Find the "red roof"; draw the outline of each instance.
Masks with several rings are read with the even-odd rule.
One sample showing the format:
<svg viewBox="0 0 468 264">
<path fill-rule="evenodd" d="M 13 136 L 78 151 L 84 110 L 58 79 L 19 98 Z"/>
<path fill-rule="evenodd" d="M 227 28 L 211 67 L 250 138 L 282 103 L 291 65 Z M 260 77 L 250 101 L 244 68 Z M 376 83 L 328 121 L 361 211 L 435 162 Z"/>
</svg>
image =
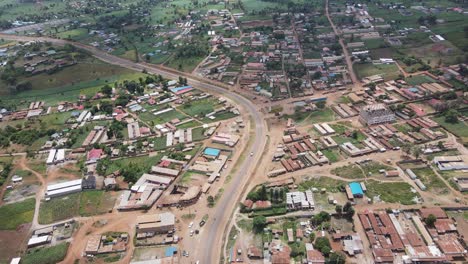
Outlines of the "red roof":
<svg viewBox="0 0 468 264">
<path fill-rule="evenodd" d="M 325 259 L 321 252 L 317 250 L 313 249 L 315 250 L 309 250 L 305 253 L 307 253 L 307 261 L 310 263 L 325 263 Z"/>
<path fill-rule="evenodd" d="M 271 206 L 271 202 L 269 201 L 257 201 L 256 200 L 255 205 L 254 207 L 257 208 L 267 208 Z"/>
<path fill-rule="evenodd" d="M 244 206 L 250 209 L 250 207 L 251 209 L 253 205 L 253 201 L 251 200 L 245 200 L 243 204 L 244 204 Z"/>
<path fill-rule="evenodd" d="M 143 134 L 149 134 L 150 133 L 150 129 L 146 127 L 140 127 L 140 133 Z"/>
<path fill-rule="evenodd" d="M 431 213 L 432 214 L 438 218 L 448 218 L 444 210 L 439 207 L 435 207 L 431 208 L 422 208 L 419 210 L 422 218 L 424 219 L 428 217 Z"/>
<path fill-rule="evenodd" d="M 103 150 L 101 149 L 93 149 L 88 152 L 88 157 L 87 155 L 88 160 L 94 159 L 98 159 L 102 156 L 103 152 Z"/>
<path fill-rule="evenodd" d="M 159 167 L 167 167 L 172 163 L 168 160 L 164 160 L 159 163 Z"/>
</svg>

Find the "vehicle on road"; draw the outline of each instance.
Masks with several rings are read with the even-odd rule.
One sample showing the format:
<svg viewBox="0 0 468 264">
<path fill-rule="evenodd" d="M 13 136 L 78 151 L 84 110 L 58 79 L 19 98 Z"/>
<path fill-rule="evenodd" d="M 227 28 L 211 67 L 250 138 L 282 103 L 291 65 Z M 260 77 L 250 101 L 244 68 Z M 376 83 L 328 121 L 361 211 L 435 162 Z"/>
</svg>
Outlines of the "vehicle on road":
<svg viewBox="0 0 468 264">
<path fill-rule="evenodd" d="M 190 221 L 189 228 L 192 228 L 193 224 L 195 223 L 191 222 Z"/>
<path fill-rule="evenodd" d="M 202 220 L 199 224 L 199 225 L 201 228 L 204 224 L 205 226 L 206 221 L 204 220 Z"/>
</svg>

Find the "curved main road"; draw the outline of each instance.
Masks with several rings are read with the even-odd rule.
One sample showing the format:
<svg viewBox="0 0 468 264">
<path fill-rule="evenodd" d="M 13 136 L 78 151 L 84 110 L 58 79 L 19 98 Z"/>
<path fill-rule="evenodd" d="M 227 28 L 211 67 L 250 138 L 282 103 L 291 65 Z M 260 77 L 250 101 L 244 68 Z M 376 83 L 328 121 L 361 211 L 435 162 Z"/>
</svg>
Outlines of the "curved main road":
<svg viewBox="0 0 468 264">
<path fill-rule="evenodd" d="M 23 41 L 45 41 L 57 45 L 62 45 L 69 44 L 89 52 L 95 57 L 110 64 L 116 65 L 137 71 L 141 71 L 145 70 L 149 73 L 156 74 L 160 74 L 167 78 L 176 79 L 180 76 L 185 76 L 193 87 L 212 93 L 218 94 L 230 99 L 243 108 L 243 110 L 250 114 L 251 120 L 255 125 L 252 144 L 248 145 L 247 153 L 254 152 L 253 156 L 244 159 L 241 164 L 237 164 L 238 168 L 231 181 L 224 191 L 222 196 L 213 210 L 210 214 L 210 217 L 200 240 L 204 242 L 201 244 L 196 257 L 202 264 L 215 263 L 219 262 L 224 235 L 233 211 L 237 205 L 243 190 L 247 183 L 256 165 L 260 159 L 267 142 L 266 137 L 267 131 L 263 114 L 259 111 L 253 103 L 239 94 L 229 91 L 229 86 L 201 78 L 196 76 L 160 66 L 143 63 L 138 63 L 109 54 L 103 51 L 84 44 L 65 40 L 43 37 L 28 37 L 4 34 L 0 34 L 0 38 L 8 40 Z"/>
</svg>

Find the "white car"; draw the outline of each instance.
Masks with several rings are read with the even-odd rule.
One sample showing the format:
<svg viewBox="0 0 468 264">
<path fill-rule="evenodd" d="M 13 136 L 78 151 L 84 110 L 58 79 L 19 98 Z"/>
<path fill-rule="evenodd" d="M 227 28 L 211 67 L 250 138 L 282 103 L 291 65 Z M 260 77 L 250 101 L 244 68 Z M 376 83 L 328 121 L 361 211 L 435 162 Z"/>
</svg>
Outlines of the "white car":
<svg viewBox="0 0 468 264">
<path fill-rule="evenodd" d="M 190 236 L 192 237 L 194 233 L 194 231 L 192 230 L 190 230 Z"/>
<path fill-rule="evenodd" d="M 194 223 L 192 221 L 189 225 L 189 228 L 193 228 L 192 227 Z"/>
<path fill-rule="evenodd" d="M 251 151 L 250 156 L 253 156 L 254 153 L 252 152 Z"/>
</svg>

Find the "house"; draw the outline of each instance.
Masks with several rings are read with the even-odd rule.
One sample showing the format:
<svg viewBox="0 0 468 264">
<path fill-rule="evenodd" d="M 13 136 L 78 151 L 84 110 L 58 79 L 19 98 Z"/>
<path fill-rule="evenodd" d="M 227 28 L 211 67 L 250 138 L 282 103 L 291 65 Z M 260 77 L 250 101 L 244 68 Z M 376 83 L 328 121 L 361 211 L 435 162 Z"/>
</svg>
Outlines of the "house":
<svg viewBox="0 0 468 264">
<path fill-rule="evenodd" d="M 117 185 L 115 178 L 111 177 L 106 177 L 104 180 L 104 187 L 106 190 L 115 189 Z"/>
<path fill-rule="evenodd" d="M 261 259 L 263 258 L 263 254 L 262 250 L 257 247 L 252 245 L 248 249 L 247 256 L 251 259 Z"/>
<path fill-rule="evenodd" d="M 353 197 L 358 198 L 362 198 L 364 194 L 361 184 L 358 182 L 352 182 L 348 184 L 349 187 L 353 196 Z"/>
<path fill-rule="evenodd" d="M 166 213 L 141 215 L 137 217 L 136 232 L 139 233 L 148 233 L 161 234 L 168 233 L 173 231 L 175 226 L 175 215 L 169 212 L 164 212 Z"/>
<path fill-rule="evenodd" d="M 100 160 L 104 153 L 105 152 L 101 149 L 94 149 L 94 148 L 90 150 L 87 155 L 87 163 L 95 163 L 99 160 Z"/>
<path fill-rule="evenodd" d="M 306 249 L 306 253 L 307 261 L 308 264 L 324 264 L 325 262 L 325 258 L 321 252 L 317 250 L 314 249 L 312 244 L 310 243 L 306 243 L 305 245 Z"/>
<path fill-rule="evenodd" d="M 82 188 L 85 189 L 96 189 L 96 177 L 92 175 L 89 175 L 84 178 L 83 177 L 82 184 Z"/>
<path fill-rule="evenodd" d="M 287 209 L 290 210 L 296 210 L 313 209 L 315 208 L 315 204 L 313 194 L 311 190 L 307 190 L 304 192 L 290 192 L 286 193 L 286 201 Z"/>
</svg>

